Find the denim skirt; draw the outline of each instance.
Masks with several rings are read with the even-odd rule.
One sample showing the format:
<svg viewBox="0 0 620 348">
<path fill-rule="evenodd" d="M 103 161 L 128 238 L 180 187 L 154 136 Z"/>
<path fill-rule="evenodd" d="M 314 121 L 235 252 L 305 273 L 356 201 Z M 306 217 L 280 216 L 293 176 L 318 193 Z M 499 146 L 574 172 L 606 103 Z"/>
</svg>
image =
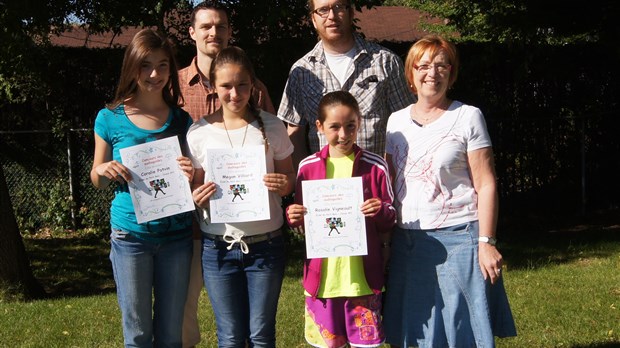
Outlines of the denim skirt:
<svg viewBox="0 0 620 348">
<path fill-rule="evenodd" d="M 396 227 L 392 239 L 392 246 L 384 312 L 384 324 L 387 343 L 403 347 L 476 347 L 480 348 L 495 347 L 494 336 L 501 337 L 516 336 L 516 330 L 506 294 L 502 276 L 493 286 L 489 280 L 484 280 L 478 261 L 478 221 L 435 230 L 407 230 Z"/>
</svg>

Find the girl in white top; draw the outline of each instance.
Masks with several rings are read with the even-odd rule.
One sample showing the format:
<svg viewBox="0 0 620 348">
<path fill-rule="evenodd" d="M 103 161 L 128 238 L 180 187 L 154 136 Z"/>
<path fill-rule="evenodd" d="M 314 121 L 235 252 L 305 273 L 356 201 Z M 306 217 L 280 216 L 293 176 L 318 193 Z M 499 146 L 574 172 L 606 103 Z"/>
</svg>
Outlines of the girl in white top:
<svg viewBox="0 0 620 348">
<path fill-rule="evenodd" d="M 219 346 L 245 347 L 246 341 L 252 346 L 275 347 L 275 323 L 277 304 L 284 272 L 284 246 L 281 229 L 283 222 L 281 197 L 291 193 L 295 184 L 295 174 L 291 158 L 293 147 L 282 122 L 273 115 L 257 109 L 252 98 L 252 91 L 256 78 L 250 61 L 241 49 L 232 46 L 221 50 L 212 63 L 209 79 L 215 88 L 222 107 L 217 111 L 192 124 L 187 136 L 192 160 L 196 169 L 192 186 L 194 202 L 201 210 L 200 226 L 203 233 L 203 251 L 202 260 L 205 285 L 215 314 Z M 210 223 L 207 214 L 201 214 L 208 209 L 210 199 L 216 192 L 216 183 L 205 181 L 205 172 L 209 170 L 206 158 L 207 149 L 237 148 L 260 145 L 265 147 L 267 174 L 262 178 L 269 192 L 270 216 L 269 220 L 233 223 Z"/>
</svg>

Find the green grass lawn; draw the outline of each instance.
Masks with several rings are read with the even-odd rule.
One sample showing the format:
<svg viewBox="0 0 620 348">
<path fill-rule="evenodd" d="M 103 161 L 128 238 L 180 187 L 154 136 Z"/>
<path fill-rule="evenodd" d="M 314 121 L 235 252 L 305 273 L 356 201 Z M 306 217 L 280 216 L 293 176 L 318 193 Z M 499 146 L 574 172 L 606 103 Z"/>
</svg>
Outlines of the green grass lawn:
<svg viewBox="0 0 620 348">
<path fill-rule="evenodd" d="M 583 225 L 574 224 L 567 227 L 524 227 L 511 229 L 503 238 L 500 247 L 507 264 L 504 277 L 519 335 L 514 338 L 498 340 L 498 347 L 620 347 L 620 215 Z M 0 300 L 0 347 L 122 347 L 122 332 L 108 255 L 108 242 L 94 235 L 77 236 L 50 236 L 25 239 L 35 273 L 50 295 L 49 299 L 27 302 Z M 278 317 L 278 347 L 306 347 L 303 337 L 303 292 L 300 286 L 302 247 L 299 241 L 292 241 L 289 262 L 281 296 Z M 216 347 L 214 320 L 205 293 L 200 300 L 200 313 L 203 341 L 200 347 Z"/>
</svg>

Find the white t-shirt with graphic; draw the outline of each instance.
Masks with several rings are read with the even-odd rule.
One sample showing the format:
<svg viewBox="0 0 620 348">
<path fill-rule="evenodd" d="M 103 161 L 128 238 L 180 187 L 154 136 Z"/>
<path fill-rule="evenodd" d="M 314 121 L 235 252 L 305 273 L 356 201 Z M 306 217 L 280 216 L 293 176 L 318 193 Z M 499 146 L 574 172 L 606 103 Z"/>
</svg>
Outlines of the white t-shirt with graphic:
<svg viewBox="0 0 620 348">
<path fill-rule="evenodd" d="M 478 108 L 464 104 L 458 101 L 453 101 L 448 110 L 435 121 L 425 126 L 418 125 L 410 118 L 411 105 L 392 114 L 387 122 L 386 153 L 391 155 L 394 170 L 395 206 L 398 211 L 398 226 L 407 229 L 432 229 L 457 225 L 477 220 L 477 195 L 474 189 L 467 158 L 468 152 L 491 146 L 491 142 L 483 115 Z"/>
</svg>

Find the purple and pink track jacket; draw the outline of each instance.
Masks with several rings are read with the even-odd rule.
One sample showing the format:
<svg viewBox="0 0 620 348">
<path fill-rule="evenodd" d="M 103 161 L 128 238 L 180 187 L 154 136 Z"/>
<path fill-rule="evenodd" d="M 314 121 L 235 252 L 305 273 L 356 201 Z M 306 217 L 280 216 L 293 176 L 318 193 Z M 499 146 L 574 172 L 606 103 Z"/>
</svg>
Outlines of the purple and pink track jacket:
<svg viewBox="0 0 620 348">
<path fill-rule="evenodd" d="M 382 262 L 380 233 L 390 233 L 396 222 L 396 211 L 392 205 L 393 193 L 387 165 L 383 158 L 373 153 L 362 150 L 359 146 L 354 145 L 355 156 L 352 177 L 362 177 L 365 201 L 371 198 L 379 198 L 383 203 L 381 209 L 372 217 L 365 217 L 368 255 L 362 256 L 365 276 L 369 286 L 375 293 L 380 293 L 384 285 L 385 280 Z M 317 180 L 326 178 L 327 159 L 329 155 L 329 145 L 324 147 L 321 151 L 307 157 L 300 162 L 296 184 L 295 203 L 303 204 L 301 184 L 304 180 Z M 303 285 L 306 291 L 315 298 L 320 284 L 322 258 L 316 259 L 305 259 L 304 266 Z M 293 224 L 288 220 L 290 227 L 299 227 L 302 223 Z"/>
</svg>

